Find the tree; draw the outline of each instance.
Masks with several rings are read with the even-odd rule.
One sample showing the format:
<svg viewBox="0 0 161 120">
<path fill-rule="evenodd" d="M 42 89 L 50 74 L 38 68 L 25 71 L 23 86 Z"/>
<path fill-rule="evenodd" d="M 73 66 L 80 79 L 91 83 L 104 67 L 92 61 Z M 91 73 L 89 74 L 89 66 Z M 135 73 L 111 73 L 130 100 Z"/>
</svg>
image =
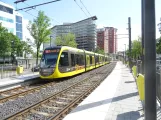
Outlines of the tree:
<svg viewBox="0 0 161 120">
<path fill-rule="evenodd" d="M 142 38 L 138 37 L 138 40 L 133 40 L 132 43 L 131 55 L 129 54 L 129 50 L 126 51 L 127 56 L 129 56 L 134 59 L 139 59 L 137 58 L 141 57 L 142 49 L 141 43 L 141 39 Z"/>
<path fill-rule="evenodd" d="M 55 43 L 56 45 L 65 46 L 75 47 L 76 49 L 77 45 L 77 44 L 75 40 L 75 35 L 71 33 L 69 33 L 65 35 L 61 35 L 57 37 L 56 36 Z"/>
<path fill-rule="evenodd" d="M 20 39 L 18 37 L 11 33 L 8 33 L 9 39 L 8 37 L 9 42 L 11 45 L 11 55 L 13 62 L 15 60 L 15 56 L 17 56 L 21 53 L 19 52 L 24 52 L 21 50 L 22 46 L 21 44 L 20 46 Z"/>
<path fill-rule="evenodd" d="M 34 51 L 32 54 L 35 59 L 36 57 L 36 53 Z M 42 57 L 42 53 L 40 53 L 38 57 L 39 58 L 41 58 Z"/>
<path fill-rule="evenodd" d="M 0 57 L 2 57 L 4 61 L 5 64 L 5 58 L 7 55 L 8 57 L 11 52 L 11 44 L 10 43 L 8 34 L 9 34 L 7 29 L 2 26 L 0 22 Z"/>
<path fill-rule="evenodd" d="M 30 21 L 28 26 L 27 29 L 29 30 L 30 34 L 34 39 L 34 44 L 36 48 L 37 52 L 36 50 L 36 64 L 38 64 L 38 58 L 40 50 L 40 47 L 42 43 L 50 40 L 49 35 L 50 37 L 51 31 L 49 28 L 50 26 L 50 19 L 45 15 L 43 11 L 39 11 L 38 13 L 38 17 L 37 18 L 33 20 L 33 22 Z"/>
<path fill-rule="evenodd" d="M 97 53 L 101 54 L 105 54 L 103 49 L 101 49 L 98 45 L 95 51 Z"/>
<path fill-rule="evenodd" d="M 11 52 L 11 45 L 9 39 L 8 41 L 9 36 L 8 38 L 8 33 L 6 29 L 1 28 L 1 25 L 0 28 L 2 31 L 0 31 L 0 55 L 3 59 L 5 63 L 5 58 L 7 55 L 8 57 Z"/>
<path fill-rule="evenodd" d="M 21 44 L 20 46 L 20 40 L 17 36 L 12 33 L 9 33 L 7 29 L 3 27 L 2 26 L 0 23 L 0 57 L 4 57 L 3 58 L 5 62 L 5 57 L 8 56 L 10 56 L 12 60 L 12 64 L 16 59 L 15 60 L 15 56 L 19 54 L 19 52 L 23 52 L 23 50 L 20 50 L 22 46 Z"/>
<path fill-rule="evenodd" d="M 161 54 L 161 37 L 159 38 L 157 39 L 159 39 L 157 43 L 156 44 L 156 50 L 157 54 Z"/>
<path fill-rule="evenodd" d="M 22 54 L 24 52 L 25 53 L 24 56 L 26 59 L 26 54 L 32 54 L 33 52 L 32 47 L 31 49 L 31 44 L 30 46 L 27 42 L 23 41 L 20 41 L 19 45 L 19 49 L 17 50 L 19 50 L 19 54 Z"/>
<path fill-rule="evenodd" d="M 132 55 L 134 59 L 136 59 L 141 56 L 141 49 L 142 51 L 141 45 L 141 41 L 139 40 L 134 40 L 132 43 Z"/>
</svg>

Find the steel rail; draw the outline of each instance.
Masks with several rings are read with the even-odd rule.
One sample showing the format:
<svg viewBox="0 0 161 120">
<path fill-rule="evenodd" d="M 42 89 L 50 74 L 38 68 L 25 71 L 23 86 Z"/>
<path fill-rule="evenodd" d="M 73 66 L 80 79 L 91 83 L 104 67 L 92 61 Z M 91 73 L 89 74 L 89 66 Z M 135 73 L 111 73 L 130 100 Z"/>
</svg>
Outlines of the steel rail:
<svg viewBox="0 0 161 120">
<path fill-rule="evenodd" d="M 33 113 L 37 113 L 33 110 L 31 109 L 33 109 L 37 107 L 38 107 L 46 102 L 51 100 L 53 98 L 59 97 L 58 96 L 63 94 L 63 93 L 68 91 L 72 89 L 78 85 L 79 88 L 79 85 L 85 83 L 83 82 L 87 81 L 93 77 L 97 75 L 97 74 L 94 75 L 93 76 L 91 75 L 89 76 L 82 81 L 76 83 L 72 85 L 67 88 L 64 88 L 66 89 L 60 91 L 41 101 L 36 103 L 33 105 L 29 106 L 29 107 L 22 110 L 18 112 L 8 116 L 6 119 L 11 120 L 12 120 L 26 113 L 30 111 L 35 112 Z M 86 91 L 86 92 L 76 99 L 74 100 L 75 102 L 68 105 L 68 106 L 72 106 L 76 104 L 76 100 L 77 101 L 81 100 L 79 98 L 81 98 L 87 94 L 88 93 L 85 93 L 91 89 L 93 89 L 97 86 L 96 85 L 100 84 L 105 77 L 107 77 L 107 75 L 113 70 L 111 69 L 115 67 L 111 66 L 113 65 L 109 66 L 109 69 L 105 76 L 101 77 L 101 80 L 90 87 L 91 88 L 87 90 Z M 64 111 L 67 111 L 68 107 L 64 107 L 66 108 L 60 111 L 62 112 L 57 113 L 57 115 L 56 116 L 51 118 L 52 119 L 54 119 L 56 117 L 57 119 L 58 115 L 60 118 L 61 113 L 64 113 Z M 45 115 L 48 116 L 48 114 L 42 113 L 40 111 L 40 113 Z M 61 104 L 61 102 L 58 103 Z"/>
</svg>

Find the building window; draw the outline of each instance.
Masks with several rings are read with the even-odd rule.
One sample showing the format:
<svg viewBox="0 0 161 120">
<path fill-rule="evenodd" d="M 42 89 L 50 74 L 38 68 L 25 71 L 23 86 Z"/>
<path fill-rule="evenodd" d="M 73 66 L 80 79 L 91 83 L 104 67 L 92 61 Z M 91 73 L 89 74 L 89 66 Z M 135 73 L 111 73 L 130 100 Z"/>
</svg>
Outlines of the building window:
<svg viewBox="0 0 161 120">
<path fill-rule="evenodd" d="M 22 39 L 22 33 L 20 32 L 16 32 L 16 34 L 21 41 Z"/>
<path fill-rule="evenodd" d="M 22 17 L 20 16 L 16 16 L 16 22 L 18 23 L 22 23 Z"/>
<path fill-rule="evenodd" d="M 16 31 L 18 31 L 22 32 L 22 24 L 20 24 L 16 23 Z"/>
<path fill-rule="evenodd" d="M 0 16 L 0 20 L 7 22 L 13 23 L 13 20 L 11 19 Z"/>
<path fill-rule="evenodd" d="M 0 5 L 0 11 L 6 12 L 12 14 L 13 14 L 13 9 L 12 9 L 8 7 L 6 7 L 2 5 Z"/>
</svg>

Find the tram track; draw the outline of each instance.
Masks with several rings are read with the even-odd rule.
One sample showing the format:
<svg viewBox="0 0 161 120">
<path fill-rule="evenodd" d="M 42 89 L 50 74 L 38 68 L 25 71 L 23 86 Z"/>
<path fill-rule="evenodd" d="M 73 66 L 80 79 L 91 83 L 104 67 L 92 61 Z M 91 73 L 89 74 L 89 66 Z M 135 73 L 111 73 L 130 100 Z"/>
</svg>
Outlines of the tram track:
<svg viewBox="0 0 161 120">
<path fill-rule="evenodd" d="M 29 94 L 39 90 L 47 87 L 48 86 L 53 86 L 53 85 L 57 83 L 55 82 L 51 82 L 53 83 L 48 83 L 44 85 L 41 85 L 37 87 L 29 86 L 22 86 L 11 89 L 5 91 L 1 91 L 0 94 L 0 103 L 6 102 L 7 101 L 11 99 L 15 99 L 16 98 L 26 96 L 24 95 Z"/>
<path fill-rule="evenodd" d="M 81 101 L 81 100 L 93 91 L 113 69 L 115 65 L 115 63 L 112 64 L 114 65 L 109 66 L 108 70 L 103 71 L 97 71 L 97 74 L 95 73 L 92 74 L 87 78 L 70 86 L 65 89 L 56 93 L 49 97 L 27 108 L 22 111 L 18 112 L 7 117 L 7 119 L 12 120 L 24 120 L 28 119 L 37 120 L 35 119 L 44 120 L 52 119 L 55 120 L 60 119 L 71 110 L 71 108 Z M 100 72 L 100 74 L 98 73 Z"/>
<path fill-rule="evenodd" d="M 38 108 L 42 105 L 38 105 L 40 104 L 44 104 L 44 105 L 41 106 L 45 106 L 44 109 L 49 109 L 57 112 L 58 115 L 58 110 L 60 114 L 60 107 L 51 106 L 53 107 L 51 107 L 43 103 L 52 99 L 53 99 L 52 101 L 56 100 L 52 98 L 54 97 L 58 96 L 57 100 L 63 100 L 73 102 L 70 104 L 74 105 L 76 104 L 72 101 L 81 101 L 79 100 L 75 100 L 71 97 L 73 96 L 77 96 L 75 95 L 76 93 L 78 94 L 79 92 L 79 96 L 82 95 L 82 97 L 77 97 L 77 99 L 79 98 L 83 98 L 83 96 L 88 94 L 88 91 L 85 95 L 85 93 L 80 93 L 84 87 L 80 89 L 76 85 L 80 86 L 79 85 L 81 82 L 83 85 L 83 81 L 89 79 L 93 78 L 95 76 L 104 76 L 102 75 L 106 73 L 101 72 L 101 67 L 96 70 L 91 71 L 88 73 L 86 73 L 74 78 L 75 80 L 76 78 L 79 80 L 66 81 L 65 81 L 60 84 L 55 85 L 47 86 L 43 88 L 42 87 L 39 89 L 37 88 L 34 90 L 31 89 L 30 92 L 27 93 L 30 95 L 26 95 L 26 93 L 17 93 L 20 95 L 14 95 L 18 97 L 17 98 L 12 96 L 13 97 L 8 97 L 9 102 L 5 102 L 4 100 L 4 106 L 2 102 L 1 106 L 4 107 L 4 112 L 7 112 L 5 113 L 1 113 L 1 108 L 0 111 L 0 117 L 3 119 L 15 119 L 20 118 L 17 120 L 20 120 L 24 118 L 27 118 L 23 114 L 26 114 L 26 111 L 30 111 L 30 112 L 35 114 L 36 115 L 45 115 L 50 116 L 51 119 L 53 115 L 51 116 L 50 113 L 46 113 L 41 111 L 41 107 L 39 110 Z M 27 101 L 26 105 L 20 105 L 23 103 L 25 104 L 25 102 L 23 102 L 19 105 L 18 104 L 18 108 L 17 105 L 20 101 L 23 101 L 23 99 L 27 99 L 27 97 L 32 97 Z M 104 68 L 108 66 L 108 69 L 109 71 L 113 69 L 115 65 L 111 65 L 116 63 L 112 63 L 106 66 L 103 66 Z M 5 109 L 9 104 L 10 107 L 11 102 L 9 101 L 12 101 L 13 107 L 12 109 L 9 108 Z M 74 91 L 74 86 L 79 90 L 73 92 L 69 90 L 73 89 Z M 42 92 L 43 90 L 43 92 L 40 98 L 36 96 L 38 95 L 35 94 L 39 94 Z M 70 94 L 69 97 L 62 95 L 66 95 L 67 89 L 69 94 Z M 63 102 L 58 101 L 57 104 L 63 104 Z M 93 84 L 96 82 L 90 82 L 94 85 L 90 85 L 91 86 L 97 86 Z M 63 87 L 59 90 L 58 89 L 58 85 L 59 87 Z M 73 82 L 76 81 L 76 83 L 72 84 L 71 83 Z M 67 106 L 71 106 L 68 102 Z M 15 101 L 15 102 L 11 99 L 16 99 Z M 64 106 L 61 110 L 63 112 Z M 30 108 L 34 108 L 34 109 L 30 110 L 29 110 Z M 14 107 L 16 106 L 17 107 L 16 110 Z M 92 87 L 91 90 L 95 88 L 93 87 Z M 23 116 L 22 118 L 21 113 L 24 113 L 22 114 Z M 81 78 L 85 80 L 80 80 Z M 67 83 L 67 85 L 65 85 L 63 84 Z M 30 117 L 34 114 L 29 114 L 31 115 Z M 108 73 L 106 69 L 105 71 Z M 49 89 L 53 89 L 53 91 L 51 90 Z M 21 100 L 18 99 L 21 98 L 22 98 Z M 44 119 L 48 119 L 48 116 L 47 118 Z M 49 92 L 46 91 L 49 90 Z M 18 102 L 16 102 L 17 99 Z M 69 111 L 69 110 L 70 109 L 66 110 Z M 100 74 L 97 73 L 99 73 L 100 71 Z M 35 109 L 36 106 L 37 108 Z M 98 81 L 98 79 L 96 80 Z M 96 83 L 98 84 L 100 83 Z M 54 87 L 52 86 L 56 86 Z M 73 94 L 71 94 L 72 92 Z M 55 116 L 55 112 L 54 114 Z M 63 92 L 65 93 L 62 93 Z"/>
</svg>

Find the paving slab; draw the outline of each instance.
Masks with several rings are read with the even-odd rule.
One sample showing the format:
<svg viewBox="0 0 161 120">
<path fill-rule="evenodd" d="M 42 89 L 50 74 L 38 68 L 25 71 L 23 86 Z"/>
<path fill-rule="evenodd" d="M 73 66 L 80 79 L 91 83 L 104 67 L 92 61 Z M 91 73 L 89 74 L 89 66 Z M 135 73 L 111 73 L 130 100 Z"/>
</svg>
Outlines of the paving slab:
<svg viewBox="0 0 161 120">
<path fill-rule="evenodd" d="M 5 87 L 3 86 L 8 86 L 14 84 L 26 81 L 31 79 L 38 78 L 39 77 L 39 73 L 37 72 L 33 73 L 28 73 L 21 75 L 12 76 L 8 78 L 6 78 L 0 79 L 0 88 Z"/>
<path fill-rule="evenodd" d="M 128 68 L 120 62 L 117 62 L 116 66 L 109 76 L 85 99 L 62 120 L 143 120 L 143 110 L 142 105 L 139 99 L 138 92 L 135 80 L 134 79 Z"/>
</svg>

